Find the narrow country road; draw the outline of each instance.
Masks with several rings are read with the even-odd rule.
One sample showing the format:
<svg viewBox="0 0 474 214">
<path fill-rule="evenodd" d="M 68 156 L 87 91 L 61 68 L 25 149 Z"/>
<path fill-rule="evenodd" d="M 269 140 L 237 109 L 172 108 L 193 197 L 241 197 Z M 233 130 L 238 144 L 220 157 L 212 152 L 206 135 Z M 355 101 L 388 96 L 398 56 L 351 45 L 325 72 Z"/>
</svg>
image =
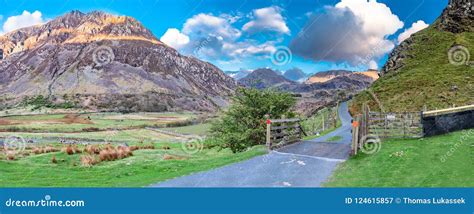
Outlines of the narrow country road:
<svg viewBox="0 0 474 214">
<path fill-rule="evenodd" d="M 160 183 L 152 185 L 152 187 L 318 187 L 329 178 L 333 171 L 339 163 L 344 162 L 348 157 L 350 152 L 351 132 L 351 117 L 348 112 L 347 103 L 342 103 L 338 111 L 342 122 L 342 126 L 331 133 L 322 137 L 308 141 L 299 142 L 261 156 L 255 157 L 251 159 L 208 171 L 193 174 L 177 178 Z M 342 136 L 341 140 L 337 142 L 324 142 L 334 136 Z"/>
</svg>

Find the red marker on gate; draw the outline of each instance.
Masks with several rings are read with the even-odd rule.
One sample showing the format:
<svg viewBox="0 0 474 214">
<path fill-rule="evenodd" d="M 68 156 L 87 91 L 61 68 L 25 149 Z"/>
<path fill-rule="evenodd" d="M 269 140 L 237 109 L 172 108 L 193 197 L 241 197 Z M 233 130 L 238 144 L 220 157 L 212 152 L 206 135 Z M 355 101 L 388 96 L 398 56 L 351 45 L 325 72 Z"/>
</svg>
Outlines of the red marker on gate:
<svg viewBox="0 0 474 214">
<path fill-rule="evenodd" d="M 266 124 L 269 124 L 267 125 L 271 124 L 271 120 L 269 119 L 267 119 Z"/>
<path fill-rule="evenodd" d="M 359 126 L 359 122 L 357 121 L 353 121 L 352 125 L 354 128 Z"/>
</svg>

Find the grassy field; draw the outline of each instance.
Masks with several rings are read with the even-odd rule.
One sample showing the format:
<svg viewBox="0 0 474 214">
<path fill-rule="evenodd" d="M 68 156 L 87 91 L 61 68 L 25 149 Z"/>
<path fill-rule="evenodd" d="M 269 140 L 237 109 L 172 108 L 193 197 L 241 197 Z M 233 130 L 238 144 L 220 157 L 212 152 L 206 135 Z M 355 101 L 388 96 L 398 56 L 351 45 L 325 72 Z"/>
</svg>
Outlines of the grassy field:
<svg viewBox="0 0 474 214">
<path fill-rule="evenodd" d="M 156 149 L 147 149 L 134 151 L 133 156 L 118 160 L 101 162 L 89 168 L 80 165 L 80 154 L 67 155 L 64 151 L 20 157 L 16 160 L 5 160 L 5 157 L 0 157 L 0 187 L 140 187 L 145 186 L 169 179 L 189 174 L 195 172 L 203 171 L 251 158 L 255 156 L 264 154 L 266 150 L 260 146 L 252 148 L 245 152 L 235 154 L 228 150 L 219 150 L 215 148 L 206 148 L 194 154 L 190 154 L 178 144 L 155 143 Z M 52 163 L 53 155 L 57 159 L 58 163 Z"/>
<path fill-rule="evenodd" d="M 66 139 L 88 140 L 114 142 L 130 142 L 135 143 L 143 141 L 148 142 L 153 142 L 157 141 L 166 142 L 172 141 L 179 140 L 177 137 L 168 135 L 151 130 L 145 129 L 129 129 L 131 130 L 108 131 L 92 132 L 70 133 L 39 133 L 17 132 L 0 132 L 0 138 L 4 137 L 5 138 L 13 136 L 20 137 L 24 138 L 25 140 L 29 139 L 33 139 L 37 140 L 44 139 L 43 141 L 47 141 L 50 139 Z"/>
<path fill-rule="evenodd" d="M 187 121 L 194 119 L 196 115 L 189 113 L 140 113 L 130 114 L 108 113 L 93 113 L 89 114 L 55 114 L 41 115 L 11 116 L 0 118 L 0 130 L 18 132 L 54 132 L 58 133 L 73 132 L 79 132 L 93 130 L 130 129 L 137 128 L 142 128 L 146 126 L 152 126 L 163 127 L 175 124 L 185 123 Z"/>
<path fill-rule="evenodd" d="M 325 185 L 328 187 L 474 187 L 474 169 L 473 165 L 474 161 L 474 129 L 470 130 L 453 133 L 447 135 L 421 139 L 409 140 L 388 140 L 383 143 L 379 152 L 371 155 L 363 154 L 359 154 L 340 165 L 331 178 Z"/>
<path fill-rule="evenodd" d="M 209 132 L 211 125 L 210 123 L 202 123 L 204 124 L 199 124 L 187 126 L 179 127 L 166 128 L 162 128 L 162 130 L 170 131 L 175 132 L 182 134 L 201 135 L 207 135 Z"/>
<path fill-rule="evenodd" d="M 136 187 L 147 186 L 162 181 L 196 172 L 203 171 L 240 161 L 265 153 L 266 149 L 262 146 L 254 147 L 244 152 L 235 154 L 228 150 L 220 150 L 200 141 L 192 142 L 194 146 L 190 152 L 188 147 L 190 139 L 170 134 L 163 133 L 158 130 L 145 128 L 153 127 L 182 134 L 201 135 L 206 135 L 211 125 L 207 124 L 186 125 L 200 116 L 192 113 L 136 113 L 130 114 L 108 113 L 93 113 L 81 114 L 69 113 L 67 114 L 42 114 L 0 117 L 0 143 L 19 137 L 24 139 L 17 142 L 27 142 L 31 140 L 36 143 L 26 143 L 26 149 L 21 151 L 0 147 L 0 187 Z M 133 155 L 111 160 L 103 160 L 104 154 L 87 153 L 88 146 L 81 143 L 92 143 L 106 153 L 113 147 L 117 158 L 119 150 L 139 145 L 154 145 L 153 148 L 148 148 L 133 150 Z M 88 156 L 95 164 L 84 166 L 84 160 Z M 63 141 L 68 142 L 78 142 L 77 146 L 69 146 L 58 142 Z M 68 154 L 68 148 L 77 148 L 77 153 Z M 128 147 L 122 147 L 123 143 L 127 143 Z M 181 126 L 167 129 L 170 126 Z"/>
</svg>

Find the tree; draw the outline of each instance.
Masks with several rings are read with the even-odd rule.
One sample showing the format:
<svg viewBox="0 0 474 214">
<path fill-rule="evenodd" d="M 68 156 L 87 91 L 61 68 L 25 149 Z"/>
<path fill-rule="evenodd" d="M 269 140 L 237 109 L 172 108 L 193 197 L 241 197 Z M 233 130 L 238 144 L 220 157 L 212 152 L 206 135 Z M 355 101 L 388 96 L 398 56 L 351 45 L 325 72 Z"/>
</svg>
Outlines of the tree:
<svg viewBox="0 0 474 214">
<path fill-rule="evenodd" d="M 279 118 L 282 116 L 289 118 L 297 115 L 289 109 L 296 103 L 296 99 L 291 94 L 267 90 L 260 91 L 255 89 L 250 89 L 242 88 L 237 90 L 237 94 L 232 99 L 232 104 L 217 121 L 212 124 L 211 131 L 211 138 L 225 148 L 229 148 L 234 152 L 239 152 L 249 147 L 265 143 L 265 129 L 266 131 L 265 114 L 273 118 Z"/>
</svg>

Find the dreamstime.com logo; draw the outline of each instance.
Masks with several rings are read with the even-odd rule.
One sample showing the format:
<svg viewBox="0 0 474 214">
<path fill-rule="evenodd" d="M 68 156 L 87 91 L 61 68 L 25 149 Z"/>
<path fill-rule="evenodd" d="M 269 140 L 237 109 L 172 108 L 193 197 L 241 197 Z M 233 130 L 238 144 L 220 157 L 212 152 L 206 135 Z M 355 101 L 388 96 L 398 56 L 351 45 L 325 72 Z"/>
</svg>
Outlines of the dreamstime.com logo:
<svg viewBox="0 0 474 214">
<path fill-rule="evenodd" d="M 192 155 L 196 154 L 200 152 L 204 149 L 204 139 L 201 137 L 196 137 L 186 142 L 181 144 L 182 148 L 183 151 L 188 154 Z"/>
<path fill-rule="evenodd" d="M 45 195 L 44 199 L 36 200 L 17 200 L 10 198 L 5 201 L 5 206 L 8 207 L 84 207 L 85 205 L 85 201 L 83 200 L 52 200 L 51 196 L 49 195 Z"/>
<path fill-rule="evenodd" d="M 99 67 L 101 67 L 109 64 L 114 61 L 115 57 L 113 50 L 108 46 L 102 45 L 104 46 L 100 46 L 94 50 L 93 55 L 93 60 L 95 64 Z"/>
<path fill-rule="evenodd" d="M 26 142 L 25 139 L 19 136 L 10 136 L 6 138 L 5 138 L 2 145 L 0 145 L 4 148 L 4 152 L 8 154 L 11 153 L 19 153 L 25 150 L 26 146 Z"/>
<path fill-rule="evenodd" d="M 380 151 L 380 150 L 382 146 L 381 140 L 378 136 L 372 135 L 366 135 L 368 136 L 364 136 L 361 140 L 362 144 L 360 144 L 360 148 L 359 148 L 362 153 L 369 154 L 374 154 Z"/>
<path fill-rule="evenodd" d="M 273 51 L 271 56 L 271 60 L 273 64 L 279 66 L 283 66 L 288 64 L 291 63 L 293 56 L 291 51 L 288 47 L 284 46 L 278 46 L 275 51 Z"/>
<path fill-rule="evenodd" d="M 448 54 L 448 59 L 450 63 L 451 64 L 457 66 L 467 65 L 474 66 L 474 61 L 470 61 L 471 58 L 469 50 L 465 47 L 460 45 L 456 45 L 449 49 Z"/>
</svg>

